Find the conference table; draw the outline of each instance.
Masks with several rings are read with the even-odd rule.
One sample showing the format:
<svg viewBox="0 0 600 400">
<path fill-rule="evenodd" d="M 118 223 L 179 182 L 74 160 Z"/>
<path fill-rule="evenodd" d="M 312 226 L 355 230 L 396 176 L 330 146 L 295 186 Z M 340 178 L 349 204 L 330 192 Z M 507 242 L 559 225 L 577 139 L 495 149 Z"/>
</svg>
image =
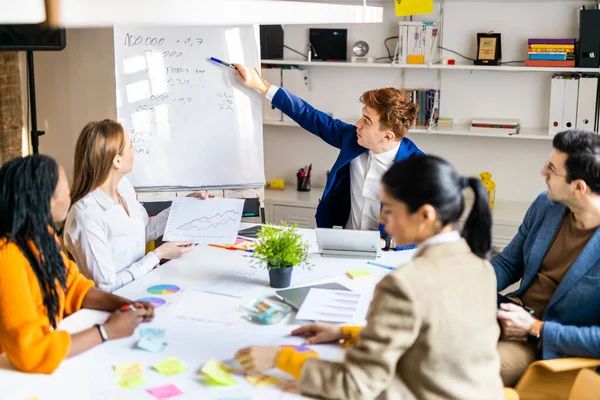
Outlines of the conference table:
<svg viewBox="0 0 600 400">
<path fill-rule="evenodd" d="M 254 298 L 274 298 L 275 289 L 269 287 L 268 271 L 255 263 L 250 253 L 208 246 L 197 246 L 193 251 L 176 260 L 172 260 L 115 292 L 132 300 L 151 297 L 158 306 L 153 322 L 140 324 L 131 337 L 104 343 L 82 354 L 64 361 L 52 375 L 22 373 L 15 370 L 4 355 L 0 356 L 0 400 L 52 399 L 95 400 L 155 399 L 147 389 L 174 383 L 182 393 L 173 399 L 282 399 L 303 398 L 297 394 L 283 392 L 277 386 L 255 387 L 239 372 L 231 375 L 238 383 L 232 386 L 208 385 L 200 370 L 206 362 L 212 359 L 232 365 L 233 357 L 239 349 L 252 345 L 301 345 L 304 339 L 289 336 L 293 329 L 311 321 L 297 321 L 293 311 L 284 320 L 272 325 L 260 325 L 245 319 L 240 306 Z M 337 282 L 362 295 L 366 305 L 363 313 L 352 324 L 362 324 L 375 286 L 390 270 L 366 263 L 365 259 L 325 258 L 318 254 L 315 231 L 299 229 L 309 244 L 308 267 L 296 267 L 293 273 L 291 287 L 320 283 Z M 109 314 L 92 310 L 81 310 L 62 321 L 58 328 L 75 333 L 104 321 Z M 133 389 L 126 389 L 115 384 L 119 380 L 114 371 L 115 364 L 143 362 L 143 375 L 147 383 Z M 162 352 L 152 353 L 137 348 L 140 328 L 164 328 L 166 346 Z M 178 357 L 186 366 L 188 371 L 172 376 L 162 376 L 151 366 L 172 357 Z M 413 256 L 414 250 L 397 252 L 385 252 L 374 262 L 397 267 L 407 263 Z M 339 345 L 310 345 L 323 359 L 338 360 L 343 359 L 343 351 Z M 348 270 L 369 270 L 371 277 L 353 280 L 347 274 Z M 291 376 L 275 369 L 263 373 L 283 380 L 294 380 Z M 148 288 L 163 285 L 150 294 Z M 249 227 L 251 224 L 242 224 L 241 228 Z"/>
</svg>

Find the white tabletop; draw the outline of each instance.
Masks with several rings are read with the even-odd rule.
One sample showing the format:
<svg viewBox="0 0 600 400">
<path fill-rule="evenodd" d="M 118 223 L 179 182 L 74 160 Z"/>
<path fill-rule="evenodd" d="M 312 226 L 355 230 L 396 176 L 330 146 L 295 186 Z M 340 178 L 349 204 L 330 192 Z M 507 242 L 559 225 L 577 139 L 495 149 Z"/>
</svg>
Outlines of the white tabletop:
<svg viewBox="0 0 600 400">
<path fill-rule="evenodd" d="M 251 267 L 252 258 L 247 253 L 206 246 L 200 246 L 180 259 L 171 261 L 119 290 L 117 294 L 133 299 L 144 297 L 161 297 L 168 302 L 157 310 L 154 321 L 141 327 L 165 328 L 167 346 L 163 352 L 155 354 L 139 350 L 135 346 L 140 337 L 137 331 L 129 338 L 107 342 L 78 356 L 64 361 L 53 375 L 26 374 L 16 371 L 4 356 L 0 356 L 0 400 L 23 400 L 35 397 L 39 400 L 53 399 L 102 400 L 131 399 L 155 399 L 145 390 L 168 383 L 176 384 L 184 393 L 174 399 L 218 399 L 235 398 L 260 399 L 293 399 L 301 396 L 282 393 L 277 387 L 255 388 L 241 376 L 235 375 L 238 385 L 230 387 L 207 386 L 200 383 L 198 371 L 211 357 L 220 361 L 231 360 L 239 348 L 251 345 L 302 344 L 302 339 L 290 337 L 288 332 L 305 321 L 296 321 L 293 314 L 275 325 L 257 325 L 242 318 L 238 307 L 246 299 L 262 296 L 273 296 L 275 289 L 268 287 L 268 271 Z M 367 264 L 365 260 L 322 258 L 317 252 L 315 233 L 311 230 L 300 230 L 310 244 L 310 269 L 295 268 L 291 286 L 302 286 L 309 283 L 338 282 L 367 296 L 371 296 L 375 285 L 390 270 Z M 113 372 L 113 365 L 127 362 L 143 362 L 147 383 L 133 390 L 127 390 L 116 385 L 118 379 Z M 106 320 L 107 313 L 83 310 L 62 321 L 59 328 L 74 333 Z M 189 371 L 167 378 L 152 369 L 152 365 L 175 355 L 187 365 Z M 386 252 L 375 262 L 388 265 L 399 266 L 409 261 L 415 251 Z M 220 295 L 203 292 L 223 283 L 241 285 L 238 297 Z M 160 296 L 150 295 L 145 289 L 155 284 L 172 284 L 181 287 L 181 292 Z M 339 346 L 321 345 L 315 347 L 322 358 L 340 359 L 343 353 Z M 372 273 L 373 277 L 354 281 L 347 277 L 346 272 L 353 269 L 366 269 Z M 290 380 L 290 376 L 272 369 L 267 374 Z"/>
</svg>

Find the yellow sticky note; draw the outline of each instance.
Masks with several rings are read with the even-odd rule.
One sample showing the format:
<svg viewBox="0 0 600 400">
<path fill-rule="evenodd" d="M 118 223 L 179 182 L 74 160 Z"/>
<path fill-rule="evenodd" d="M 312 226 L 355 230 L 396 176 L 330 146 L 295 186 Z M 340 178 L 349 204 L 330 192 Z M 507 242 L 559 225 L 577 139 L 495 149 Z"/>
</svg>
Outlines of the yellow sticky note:
<svg viewBox="0 0 600 400">
<path fill-rule="evenodd" d="M 137 387 L 146 383 L 147 381 L 146 379 L 138 375 L 133 375 L 129 376 L 126 376 L 120 379 L 117 383 L 120 386 L 126 389 L 133 389 Z"/>
<path fill-rule="evenodd" d="M 114 366 L 114 370 L 116 375 L 122 377 L 134 375 L 138 375 L 138 376 L 142 375 L 143 371 L 143 364 L 139 362 L 134 363 L 126 363 L 118 364 Z"/>
<path fill-rule="evenodd" d="M 347 273 L 350 278 L 355 279 L 370 277 L 371 275 L 371 273 L 369 271 L 365 270 L 351 270 L 353 271 L 348 271 Z"/>
<path fill-rule="evenodd" d="M 188 370 L 186 366 L 177 357 L 173 357 L 156 364 L 152 367 L 158 372 L 166 376 L 170 376 L 175 375 Z"/>
<path fill-rule="evenodd" d="M 253 386 L 258 387 L 263 387 L 275 385 L 278 385 L 281 381 L 277 378 L 265 375 L 248 375 L 250 376 L 246 376 L 246 378 Z"/>
<path fill-rule="evenodd" d="M 200 371 L 204 375 L 209 378 L 205 383 L 210 384 L 216 384 L 224 386 L 232 386 L 238 383 L 230 374 L 232 372 L 231 368 L 216 360 L 212 359 L 207 361 Z"/>
<path fill-rule="evenodd" d="M 395 0 L 395 8 L 396 16 L 409 16 L 419 14 L 428 14 L 433 13 L 434 9 L 433 4 L 433 0 Z"/>
</svg>

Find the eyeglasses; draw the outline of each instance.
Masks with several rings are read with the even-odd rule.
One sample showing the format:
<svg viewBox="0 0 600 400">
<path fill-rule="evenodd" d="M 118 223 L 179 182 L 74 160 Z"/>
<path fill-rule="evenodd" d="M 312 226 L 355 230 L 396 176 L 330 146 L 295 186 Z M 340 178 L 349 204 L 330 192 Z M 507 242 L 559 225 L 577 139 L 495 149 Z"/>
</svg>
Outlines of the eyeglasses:
<svg viewBox="0 0 600 400">
<path fill-rule="evenodd" d="M 555 167 L 553 165 L 550 161 L 546 161 L 543 168 L 543 172 L 548 175 L 553 175 L 561 177 L 566 177 L 566 174 L 560 174 L 555 171 Z"/>
</svg>

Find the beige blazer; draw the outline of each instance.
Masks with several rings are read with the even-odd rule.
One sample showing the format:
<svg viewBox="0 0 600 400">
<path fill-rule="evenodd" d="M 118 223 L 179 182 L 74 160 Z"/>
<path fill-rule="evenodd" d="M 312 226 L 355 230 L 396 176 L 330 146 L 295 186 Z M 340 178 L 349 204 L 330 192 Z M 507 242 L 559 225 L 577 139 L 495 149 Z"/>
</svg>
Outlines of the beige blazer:
<svg viewBox="0 0 600 400">
<path fill-rule="evenodd" d="M 360 333 L 357 343 L 349 348 L 342 363 L 309 358 L 304 365 L 300 382 L 302 392 L 309 395 L 331 399 L 425 399 L 496 400 L 503 399 L 503 388 L 500 376 L 500 364 L 497 346 L 499 328 L 496 318 L 497 303 L 495 274 L 492 266 L 472 253 L 465 240 L 455 242 L 430 245 L 420 250 L 410 263 L 391 272 L 377 285 L 367 318 L 367 324 Z"/>
</svg>

